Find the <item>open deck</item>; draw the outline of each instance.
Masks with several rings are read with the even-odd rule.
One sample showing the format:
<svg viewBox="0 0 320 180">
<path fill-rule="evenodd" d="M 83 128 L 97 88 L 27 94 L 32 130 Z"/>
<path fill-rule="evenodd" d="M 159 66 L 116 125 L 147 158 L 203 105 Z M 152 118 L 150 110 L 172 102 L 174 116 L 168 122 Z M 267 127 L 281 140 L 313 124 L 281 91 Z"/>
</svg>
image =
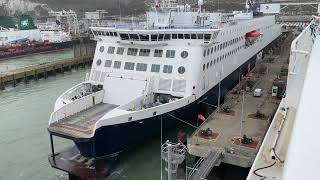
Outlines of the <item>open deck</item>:
<svg viewBox="0 0 320 180">
<path fill-rule="evenodd" d="M 257 153 L 272 119 L 278 107 L 280 100 L 272 96 L 271 91 L 273 85 L 287 77 L 283 73 L 283 69 L 286 69 L 288 65 L 286 61 L 288 57 L 288 54 L 285 50 L 286 55 L 272 55 L 257 64 L 256 68 L 246 76 L 243 81 L 226 95 L 224 103 L 212 113 L 202 125 L 193 133 L 188 142 L 189 153 L 195 156 L 201 157 L 205 157 L 208 151 L 217 152 L 222 150 L 223 157 L 221 162 L 247 168 L 251 166 Z M 249 81 L 254 82 L 249 91 L 239 93 L 243 86 L 247 87 Z M 257 88 L 262 89 L 263 92 L 261 97 L 254 97 L 254 90 Z M 246 135 L 248 142 L 240 141 L 244 139 L 242 135 Z M 262 66 L 267 67 L 264 72 L 260 71 Z M 288 38 L 284 44 L 289 44 Z"/>
<path fill-rule="evenodd" d="M 79 139 L 84 138 L 90 138 L 94 130 L 96 122 L 104 115 L 108 112 L 117 107 L 117 105 L 102 103 L 100 103 L 86 110 L 80 112 L 76 114 L 63 119 L 58 121 L 51 124 L 50 125 L 48 129 L 52 134 L 59 136 L 75 138 Z"/>
</svg>

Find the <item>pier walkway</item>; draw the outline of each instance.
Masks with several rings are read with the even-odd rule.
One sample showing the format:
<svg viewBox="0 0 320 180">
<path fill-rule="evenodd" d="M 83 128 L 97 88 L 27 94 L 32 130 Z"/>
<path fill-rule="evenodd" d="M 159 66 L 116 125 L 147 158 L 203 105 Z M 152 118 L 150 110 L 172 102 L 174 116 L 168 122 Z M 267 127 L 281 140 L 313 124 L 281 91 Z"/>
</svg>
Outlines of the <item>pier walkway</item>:
<svg viewBox="0 0 320 180">
<path fill-rule="evenodd" d="M 8 84 L 12 84 L 14 87 L 18 83 L 22 81 L 27 82 L 31 79 L 33 79 L 37 80 L 40 78 L 46 78 L 50 75 L 54 75 L 57 73 L 63 73 L 68 70 L 72 70 L 70 69 L 75 68 L 77 69 L 79 66 L 83 67 L 87 65 L 91 65 L 93 59 L 93 55 L 84 55 L 86 56 L 77 57 L 69 59 L 62 60 L 51 62 L 34 65 L 27 67 L 14 70 L 6 72 L 0 74 L 0 90 L 4 90 L 5 88 Z"/>
<path fill-rule="evenodd" d="M 279 104 L 280 100 L 271 94 L 272 85 L 279 84 L 286 85 L 286 74 L 288 54 L 287 51 L 279 51 L 283 54 L 275 55 L 269 55 L 263 60 L 258 62 L 256 68 L 252 71 L 232 90 L 225 96 L 224 103 L 211 114 L 207 119 L 192 135 L 188 140 L 189 153 L 194 156 L 205 157 L 208 151 L 215 153 L 222 151 L 222 158 L 220 162 L 246 168 L 251 166 L 262 142 L 266 132 L 275 113 Z M 253 93 L 256 88 L 262 89 L 262 97 L 254 97 Z M 290 41 L 288 37 L 282 46 L 288 45 Z M 249 83 L 253 86 L 248 89 Z M 247 89 L 245 91 L 240 89 Z M 284 49 L 285 47 L 280 48 Z"/>
</svg>

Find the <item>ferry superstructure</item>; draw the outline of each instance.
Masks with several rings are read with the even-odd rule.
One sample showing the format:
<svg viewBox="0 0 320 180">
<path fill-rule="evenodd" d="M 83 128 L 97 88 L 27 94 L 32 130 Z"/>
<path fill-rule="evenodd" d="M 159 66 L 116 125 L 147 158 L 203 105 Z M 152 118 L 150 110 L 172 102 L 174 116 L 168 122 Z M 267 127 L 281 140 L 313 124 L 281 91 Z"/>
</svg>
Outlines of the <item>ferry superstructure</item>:
<svg viewBox="0 0 320 180">
<path fill-rule="evenodd" d="M 151 11 L 147 13 L 147 23 L 140 25 L 129 24 L 110 27 L 92 27 L 91 29 L 97 42 L 96 50 L 89 79 L 64 92 L 56 101 L 54 111 L 51 115 L 48 126 L 49 134 L 73 140 L 82 155 L 88 157 L 103 156 L 120 152 L 159 132 L 161 119 L 167 115 L 166 122 L 172 125 L 177 122 L 171 116 L 184 118 L 191 114 L 200 101 L 206 101 L 212 103 L 217 103 L 219 93 L 222 98 L 225 93 L 239 81 L 239 77 L 250 69 L 254 67 L 258 54 L 262 54 L 281 34 L 281 27 L 275 23 L 275 16 L 269 16 L 253 18 L 253 12 L 215 13 L 208 13 L 203 11 L 199 2 L 199 9 L 193 11 L 189 5 L 178 5 L 175 0 L 164 0 L 155 4 Z"/>
<path fill-rule="evenodd" d="M 319 168 L 319 159 L 316 153 L 319 152 L 320 148 L 318 142 L 320 124 L 315 115 L 316 115 L 318 110 L 317 103 L 320 97 L 318 92 L 320 88 L 317 83 L 319 80 L 319 57 L 320 41 L 319 16 L 313 20 L 291 44 L 289 70 L 285 95 L 282 100 L 271 124 L 247 178 L 247 180 L 269 179 L 273 179 L 277 180 L 281 179 L 285 180 L 308 179 L 317 179 Z"/>
</svg>

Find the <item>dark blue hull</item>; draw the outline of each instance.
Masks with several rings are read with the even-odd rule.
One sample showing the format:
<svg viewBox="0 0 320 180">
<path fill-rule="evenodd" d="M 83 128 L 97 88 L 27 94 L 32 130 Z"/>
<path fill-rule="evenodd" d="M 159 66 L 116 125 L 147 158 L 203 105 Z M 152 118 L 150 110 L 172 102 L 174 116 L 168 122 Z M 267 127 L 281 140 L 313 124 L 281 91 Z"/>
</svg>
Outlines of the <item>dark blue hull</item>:
<svg viewBox="0 0 320 180">
<path fill-rule="evenodd" d="M 143 120 L 99 128 L 96 132 L 94 138 L 90 139 L 87 141 L 75 142 L 82 155 L 88 157 L 96 156 L 97 157 L 109 155 L 129 149 L 155 137 L 159 137 L 160 133 L 160 129 L 161 117 L 163 121 L 164 129 L 169 128 L 174 128 L 178 129 L 180 122 L 165 114 L 165 115 L 144 119 Z M 201 112 L 201 106 L 204 104 L 199 101 L 217 105 L 218 99 L 219 86 L 217 85 L 200 98 L 195 102 L 184 107 L 169 113 L 188 122 L 195 123 L 197 114 Z M 239 76 L 247 74 L 248 68 L 253 69 L 256 63 L 256 56 L 254 56 L 223 80 L 220 85 L 220 90 L 221 102 L 223 102 L 223 98 L 229 90 L 231 90 L 239 81 Z M 273 45 L 271 44 L 264 49 L 267 50 Z"/>
</svg>

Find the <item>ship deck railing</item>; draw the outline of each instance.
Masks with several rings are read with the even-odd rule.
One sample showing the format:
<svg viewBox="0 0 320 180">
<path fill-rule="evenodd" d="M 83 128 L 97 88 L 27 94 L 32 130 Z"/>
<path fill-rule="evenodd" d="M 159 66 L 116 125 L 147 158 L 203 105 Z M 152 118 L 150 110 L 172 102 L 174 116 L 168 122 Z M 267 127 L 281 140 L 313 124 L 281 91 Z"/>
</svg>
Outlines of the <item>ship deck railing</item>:
<svg viewBox="0 0 320 180">
<path fill-rule="evenodd" d="M 54 123 L 58 123 L 59 121 L 69 117 L 76 114 L 80 112 L 88 109 L 98 104 L 102 103 L 105 91 L 103 90 L 101 90 L 99 91 L 75 100 L 65 105 L 51 114 L 49 124 L 49 126 Z"/>
</svg>

